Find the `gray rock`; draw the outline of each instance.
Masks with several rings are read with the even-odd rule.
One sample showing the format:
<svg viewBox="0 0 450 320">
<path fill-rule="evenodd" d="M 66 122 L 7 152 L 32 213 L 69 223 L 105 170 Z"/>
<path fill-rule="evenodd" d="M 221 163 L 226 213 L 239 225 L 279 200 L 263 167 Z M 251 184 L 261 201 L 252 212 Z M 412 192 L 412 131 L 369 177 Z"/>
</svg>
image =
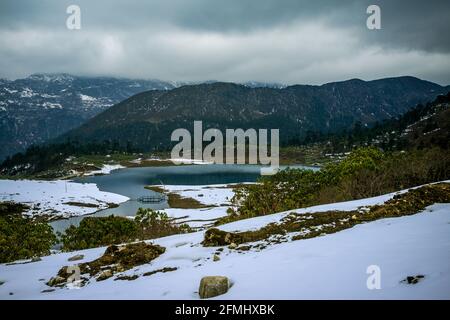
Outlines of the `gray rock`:
<svg viewBox="0 0 450 320">
<path fill-rule="evenodd" d="M 80 254 L 73 256 L 69 258 L 68 257 L 68 261 L 76 261 L 84 259 L 84 255 Z"/>
<path fill-rule="evenodd" d="M 108 269 L 109 270 L 105 270 L 102 272 L 100 274 L 97 278 L 97 281 L 102 281 L 107 279 L 113 276 L 113 272 L 112 271 Z"/>
<path fill-rule="evenodd" d="M 220 257 L 216 254 L 214 254 L 213 257 L 213 261 L 215 262 L 220 260 Z"/>
<path fill-rule="evenodd" d="M 216 296 L 221 295 L 227 292 L 229 288 L 229 281 L 227 277 L 223 276 L 208 276 L 202 278 L 200 284 L 199 291 L 199 295 L 201 299 L 211 298 Z"/>
<path fill-rule="evenodd" d="M 47 283 L 48 286 L 56 286 L 64 284 L 66 281 L 66 279 L 60 276 L 54 276 L 56 277 L 52 277 Z"/>
</svg>

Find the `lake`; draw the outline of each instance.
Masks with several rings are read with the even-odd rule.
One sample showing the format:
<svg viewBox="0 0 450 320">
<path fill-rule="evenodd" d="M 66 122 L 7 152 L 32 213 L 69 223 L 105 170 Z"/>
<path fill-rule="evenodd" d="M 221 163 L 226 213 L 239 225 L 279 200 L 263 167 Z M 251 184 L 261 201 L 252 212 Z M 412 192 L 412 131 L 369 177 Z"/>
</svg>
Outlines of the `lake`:
<svg viewBox="0 0 450 320">
<path fill-rule="evenodd" d="M 261 166 L 255 165 L 238 165 L 215 164 L 211 165 L 191 165 L 160 167 L 129 168 L 117 170 L 108 175 L 90 176 L 77 178 L 72 181 L 83 183 L 95 183 L 101 191 L 105 191 L 123 195 L 131 199 L 118 207 L 99 211 L 88 216 L 107 216 L 112 214 L 123 216 L 134 216 L 139 207 L 157 209 L 164 209 L 169 207 L 166 201 L 159 203 L 144 203 L 137 201 L 137 198 L 144 195 L 155 195 L 158 193 L 143 188 L 150 185 L 198 185 L 221 184 L 247 182 L 255 182 L 260 176 L 260 170 Z M 77 225 L 87 215 L 58 220 L 50 223 L 54 230 L 62 232 L 72 224 Z M 302 168 L 317 169 L 298 165 L 293 165 L 292 168 Z"/>
</svg>

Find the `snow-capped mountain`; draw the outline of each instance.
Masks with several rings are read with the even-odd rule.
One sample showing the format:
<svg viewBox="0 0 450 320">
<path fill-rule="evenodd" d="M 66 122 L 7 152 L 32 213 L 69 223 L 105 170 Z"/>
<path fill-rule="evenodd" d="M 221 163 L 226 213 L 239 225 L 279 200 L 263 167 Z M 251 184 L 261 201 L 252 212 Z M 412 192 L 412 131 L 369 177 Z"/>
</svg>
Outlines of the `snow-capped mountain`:
<svg viewBox="0 0 450 320">
<path fill-rule="evenodd" d="M 174 88 L 177 84 L 155 80 L 136 80 L 106 77 L 84 77 L 67 74 L 34 74 L 26 78 L 14 80 L 0 79 L 0 160 L 7 156 L 24 149 L 32 144 L 41 143 L 80 125 L 93 116 L 113 105 L 139 92 L 156 89 L 161 90 L 168 90 Z"/>
</svg>

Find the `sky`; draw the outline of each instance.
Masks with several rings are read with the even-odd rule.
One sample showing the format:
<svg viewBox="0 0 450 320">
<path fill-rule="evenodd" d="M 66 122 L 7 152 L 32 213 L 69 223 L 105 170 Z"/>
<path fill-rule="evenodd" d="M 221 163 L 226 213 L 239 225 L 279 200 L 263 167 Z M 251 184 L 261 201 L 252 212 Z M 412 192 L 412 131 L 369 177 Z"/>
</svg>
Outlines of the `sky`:
<svg viewBox="0 0 450 320">
<path fill-rule="evenodd" d="M 201 81 L 212 80 L 238 82 L 257 81 L 290 84 L 318 84 L 355 78 L 366 80 L 406 75 L 414 76 L 444 85 L 450 85 L 450 0 L 408 1 L 382 0 L 318 0 L 314 1 L 284 0 L 97 0 L 0 0 L 0 77 L 12 79 L 25 77 L 33 73 L 51 73 L 64 72 L 77 75 L 108 76 L 175 81 Z M 381 13 L 381 29 L 369 30 L 366 25 L 368 5 L 378 5 Z M 66 11 L 69 5 L 79 5 L 81 26 L 80 30 L 69 30 L 65 24 L 70 15 Z"/>
</svg>

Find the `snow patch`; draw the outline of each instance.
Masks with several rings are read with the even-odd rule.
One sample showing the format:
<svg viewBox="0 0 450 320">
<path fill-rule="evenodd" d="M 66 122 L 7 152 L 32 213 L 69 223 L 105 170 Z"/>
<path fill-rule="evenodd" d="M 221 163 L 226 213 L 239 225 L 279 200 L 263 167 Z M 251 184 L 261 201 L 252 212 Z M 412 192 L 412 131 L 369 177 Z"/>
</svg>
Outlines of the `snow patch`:
<svg viewBox="0 0 450 320">
<path fill-rule="evenodd" d="M 83 102 L 95 102 L 97 99 L 94 97 L 88 95 L 80 94 L 79 95 L 80 97 Z"/>
<path fill-rule="evenodd" d="M 116 164 L 118 165 L 103 165 L 103 167 L 101 169 L 92 171 L 89 172 L 84 174 L 85 176 L 98 175 L 103 175 L 110 174 L 112 171 L 120 169 L 126 168 L 126 167 Z"/>
<path fill-rule="evenodd" d="M 30 208 L 25 214 L 30 216 L 41 215 L 47 215 L 57 217 L 62 217 L 79 216 L 93 213 L 99 210 L 108 208 L 109 203 L 119 204 L 130 199 L 124 196 L 112 193 L 100 191 L 95 183 L 84 184 L 61 180 L 53 181 L 23 180 L 0 180 L 0 201 L 12 201 L 28 205 Z M 97 207 L 90 207 L 71 205 L 66 203 L 78 203 L 95 205 Z"/>
<path fill-rule="evenodd" d="M 43 105 L 44 108 L 47 109 L 61 109 L 63 108 L 61 104 L 58 103 L 44 102 Z"/>
</svg>

